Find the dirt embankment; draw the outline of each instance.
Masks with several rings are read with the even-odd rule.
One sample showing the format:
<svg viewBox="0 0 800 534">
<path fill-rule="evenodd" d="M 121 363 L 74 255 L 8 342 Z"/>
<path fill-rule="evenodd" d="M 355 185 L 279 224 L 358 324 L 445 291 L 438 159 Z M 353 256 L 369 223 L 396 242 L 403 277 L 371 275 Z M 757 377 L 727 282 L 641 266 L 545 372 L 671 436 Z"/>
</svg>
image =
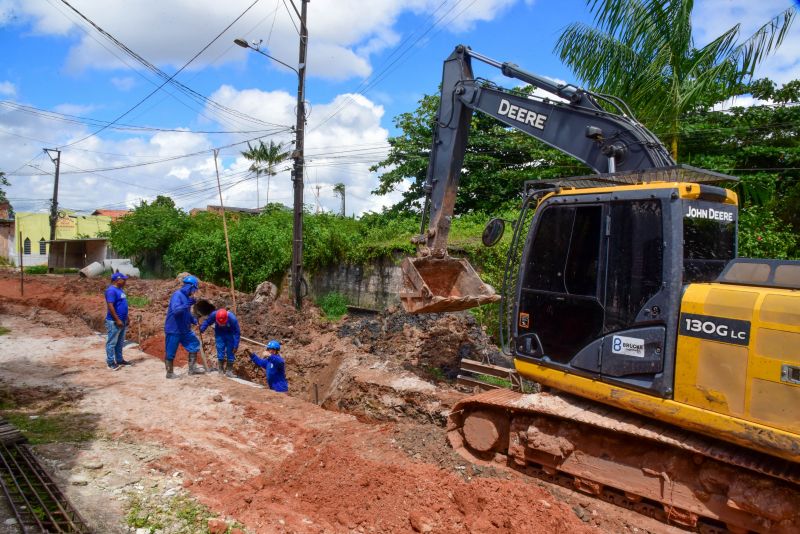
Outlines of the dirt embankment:
<svg viewBox="0 0 800 534">
<path fill-rule="evenodd" d="M 462 395 L 448 384 L 457 373 L 458 363 L 462 357 L 499 361 L 500 355 L 472 316 L 467 313 L 412 316 L 397 309 L 371 316 L 353 316 L 332 323 L 309 301 L 299 313 L 287 299 L 259 301 L 249 294 L 237 293 L 237 311 L 243 336 L 260 341 L 279 339 L 282 343 L 291 395 L 320 404 L 327 408 L 377 420 L 396 420 L 409 417 L 422 421 L 443 424 L 448 409 Z M 103 293 L 109 282 L 103 279 L 86 279 L 75 276 L 26 276 L 24 297 L 19 296 L 19 279 L 5 272 L 0 275 L 0 295 L 8 302 L 35 308 L 40 315 L 51 309 L 74 319 L 66 328 L 81 336 L 87 328 L 101 333 L 105 330 Z M 130 279 L 125 289 L 132 303 L 127 339 L 139 342 L 142 350 L 163 360 L 164 354 L 163 320 L 170 295 L 181 285 L 175 280 L 150 280 Z M 232 305 L 229 290 L 203 282 L 199 297 L 210 301 L 217 307 Z M 241 354 L 234 367 L 237 376 L 263 384 L 264 373 Z M 216 359 L 213 331 L 209 329 L 203 337 L 206 354 L 213 366 Z M 176 366 L 186 365 L 186 352 L 180 349 L 176 359 Z M 262 348 L 243 342 L 240 346 L 258 352 Z"/>
</svg>

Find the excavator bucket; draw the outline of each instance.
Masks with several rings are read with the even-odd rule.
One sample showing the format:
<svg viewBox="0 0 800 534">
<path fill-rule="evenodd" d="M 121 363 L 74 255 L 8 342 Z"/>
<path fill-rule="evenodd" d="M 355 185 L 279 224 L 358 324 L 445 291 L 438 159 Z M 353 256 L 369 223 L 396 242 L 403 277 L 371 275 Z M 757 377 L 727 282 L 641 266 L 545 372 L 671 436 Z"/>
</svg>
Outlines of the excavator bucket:
<svg viewBox="0 0 800 534">
<path fill-rule="evenodd" d="M 429 257 L 405 258 L 400 266 L 403 276 L 403 287 L 400 293 L 400 298 L 405 311 L 409 313 L 425 313 L 458 311 L 497 301 L 501 298 L 490 285 L 484 283 L 467 260 L 449 257 L 435 258 Z"/>
</svg>

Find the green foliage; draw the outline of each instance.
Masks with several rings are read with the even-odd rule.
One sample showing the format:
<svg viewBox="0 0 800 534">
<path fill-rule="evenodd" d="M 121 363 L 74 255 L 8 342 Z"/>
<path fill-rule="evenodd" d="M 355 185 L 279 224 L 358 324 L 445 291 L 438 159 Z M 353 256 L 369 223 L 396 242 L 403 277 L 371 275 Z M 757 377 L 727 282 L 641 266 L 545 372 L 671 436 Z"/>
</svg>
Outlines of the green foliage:
<svg viewBox="0 0 800 534">
<path fill-rule="evenodd" d="M 556 50 L 560 57 L 590 89 L 623 98 L 641 121 L 652 129 L 664 132 L 674 158 L 678 158 L 679 123 L 685 114 L 742 93 L 757 66 L 782 43 L 795 15 L 794 7 L 790 7 L 764 23 L 753 35 L 742 39 L 738 23 L 700 48 L 695 47 L 692 24 L 693 0 L 652 1 L 648 0 L 585 0 L 595 18 L 594 27 L 580 22 L 569 25 L 560 36 Z"/>
<path fill-rule="evenodd" d="M 511 381 L 509 380 L 489 375 L 479 374 L 475 377 L 479 380 L 485 383 L 495 385 L 504 388 L 510 389 L 513 385 Z"/>
<path fill-rule="evenodd" d="M 131 493 L 129 497 L 127 514 L 125 519 L 128 526 L 137 529 L 148 529 L 149 533 L 161 532 L 165 527 L 169 527 L 169 531 L 178 534 L 208 533 L 208 520 L 216 516 L 208 508 L 186 495 L 180 494 L 166 501 L 160 495 Z M 236 522 L 233 526 L 240 526 Z"/>
<path fill-rule="evenodd" d="M 45 265 L 34 265 L 36 266 L 24 267 L 24 271 L 26 274 L 37 275 L 43 274 L 47 274 L 49 268 Z"/>
<path fill-rule="evenodd" d="M 752 206 L 740 211 L 739 255 L 745 257 L 761 258 L 790 259 L 798 253 L 798 237 L 797 233 L 788 228 L 767 208 L 760 206 Z"/>
<path fill-rule="evenodd" d="M 187 215 L 180 209 L 176 207 L 173 200 L 168 197 L 159 195 L 151 204 L 144 201 L 128 214 L 111 223 L 110 232 L 111 244 L 114 249 L 126 257 L 140 257 L 150 254 L 159 254 L 168 249 L 172 243 L 181 238 L 187 226 Z"/>
<path fill-rule="evenodd" d="M 6 327 L 0 326 L 0 336 L 8 334 L 11 330 L 10 329 Z"/>
<path fill-rule="evenodd" d="M 147 296 L 129 295 L 127 297 L 128 303 L 131 307 L 136 308 L 141 308 L 145 307 L 150 304 L 150 300 Z"/>
<path fill-rule="evenodd" d="M 347 300 L 345 296 L 336 292 L 331 292 L 321 297 L 317 302 L 318 306 L 322 309 L 327 319 L 335 321 L 339 319 L 347 313 Z"/>
<path fill-rule="evenodd" d="M 4 172 L 0 171 L 0 186 L 11 186 L 7 179 Z M 5 192 L 3 188 L 4 187 L 0 187 L 0 203 L 8 200 Z"/>
</svg>

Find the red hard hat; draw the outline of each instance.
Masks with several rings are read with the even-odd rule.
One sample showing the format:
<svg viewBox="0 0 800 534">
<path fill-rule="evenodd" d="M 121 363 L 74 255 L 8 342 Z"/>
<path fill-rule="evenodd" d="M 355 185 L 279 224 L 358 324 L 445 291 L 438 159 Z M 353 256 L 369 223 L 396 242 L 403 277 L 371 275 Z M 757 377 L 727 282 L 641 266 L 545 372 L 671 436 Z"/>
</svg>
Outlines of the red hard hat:
<svg viewBox="0 0 800 534">
<path fill-rule="evenodd" d="M 222 309 L 218 309 L 216 312 L 216 322 L 221 325 L 225 325 L 228 321 L 228 313 L 227 309 L 223 308 Z"/>
</svg>

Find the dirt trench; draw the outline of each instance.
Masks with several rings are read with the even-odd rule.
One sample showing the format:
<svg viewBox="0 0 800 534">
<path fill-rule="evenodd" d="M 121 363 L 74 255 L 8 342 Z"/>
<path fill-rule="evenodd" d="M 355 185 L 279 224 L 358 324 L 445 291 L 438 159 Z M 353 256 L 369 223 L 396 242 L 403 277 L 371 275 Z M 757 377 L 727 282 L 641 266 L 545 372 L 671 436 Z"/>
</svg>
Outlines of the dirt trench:
<svg viewBox="0 0 800 534">
<path fill-rule="evenodd" d="M 396 309 L 373 315 L 347 317 L 335 322 L 327 320 L 318 308 L 307 301 L 299 313 L 287 299 L 259 301 L 249 294 L 237 293 L 237 312 L 244 337 L 261 341 L 278 338 L 282 343 L 291 395 L 321 405 L 327 409 L 349 413 L 374 421 L 394 421 L 410 418 L 418 421 L 443 425 L 449 407 L 464 394 L 452 386 L 461 357 L 498 362 L 502 357 L 470 313 L 413 316 Z M 46 320 L 49 311 L 75 319 L 63 326 L 76 335 L 105 331 L 103 292 L 108 284 L 107 280 L 52 275 L 26 276 L 25 296 L 19 297 L 19 280 L 8 272 L 0 275 L 0 293 L 7 305 L 21 305 L 33 310 L 30 318 Z M 164 360 L 163 322 L 169 297 L 181 284 L 176 280 L 150 280 L 130 279 L 125 290 L 133 302 L 147 304 L 131 308 L 127 338 L 139 344 L 143 351 Z M 238 377 L 258 383 L 265 383 L 264 372 L 241 353 L 233 369 Z M 229 290 L 203 282 L 199 296 L 219 307 L 232 305 Z M 205 352 L 211 366 L 216 364 L 213 330 L 208 330 L 203 337 Z M 176 358 L 176 366 L 185 366 L 187 354 L 181 348 Z M 241 347 L 255 352 L 263 348 L 243 341 Z M 55 327 L 60 319 L 50 318 Z"/>
</svg>

